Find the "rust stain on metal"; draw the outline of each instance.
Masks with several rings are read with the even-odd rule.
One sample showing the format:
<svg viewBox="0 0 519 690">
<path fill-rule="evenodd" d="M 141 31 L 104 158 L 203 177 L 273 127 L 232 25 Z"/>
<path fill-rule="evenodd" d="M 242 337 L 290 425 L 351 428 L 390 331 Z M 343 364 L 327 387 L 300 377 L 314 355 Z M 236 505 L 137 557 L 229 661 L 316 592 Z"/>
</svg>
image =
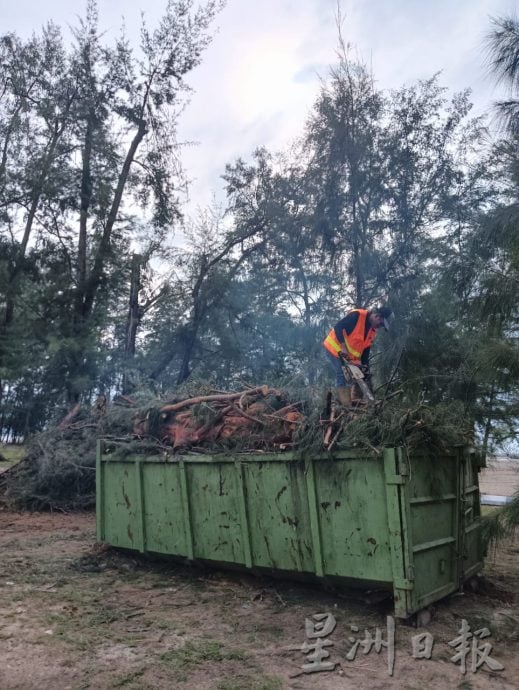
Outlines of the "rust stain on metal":
<svg viewBox="0 0 519 690">
<path fill-rule="evenodd" d="M 127 533 L 130 540 L 131 541 L 133 542 L 133 533 L 129 526 L 128 525 Z"/>
</svg>

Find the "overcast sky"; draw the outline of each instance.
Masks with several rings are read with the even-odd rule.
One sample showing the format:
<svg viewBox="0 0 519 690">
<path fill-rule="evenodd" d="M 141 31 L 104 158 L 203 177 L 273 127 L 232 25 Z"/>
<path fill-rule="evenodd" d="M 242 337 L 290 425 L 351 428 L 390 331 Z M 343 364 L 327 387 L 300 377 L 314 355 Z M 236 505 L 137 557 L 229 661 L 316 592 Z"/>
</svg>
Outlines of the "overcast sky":
<svg viewBox="0 0 519 690">
<path fill-rule="evenodd" d="M 215 22 L 217 32 L 199 68 L 192 74 L 190 82 L 196 91 L 180 122 L 179 140 L 199 142 L 185 149 L 181 158 L 192 181 L 190 209 L 209 203 L 213 192 L 220 198 L 225 164 L 239 157 L 248 158 L 255 147 L 264 145 L 272 151 L 281 149 L 300 133 L 319 90 L 319 77 L 326 77 L 330 65 L 334 64 L 337 33 L 335 19 L 337 4 L 335 0 L 230 0 Z M 395 88 L 442 71 L 442 84 L 455 91 L 471 87 L 477 112 L 487 109 L 498 94 L 486 70 L 482 47 L 492 17 L 515 14 L 518 2 L 510 0 L 350 0 L 342 0 L 343 36 L 359 57 L 372 66 L 376 81 L 381 88 Z M 64 27 L 74 25 L 86 6 L 83 0 L 1 0 L 2 32 L 11 31 L 27 36 L 50 19 Z M 124 16 L 128 36 L 137 43 L 142 10 L 151 29 L 163 11 L 167 0 L 99 0 L 100 24 L 108 39 L 117 37 Z"/>
</svg>

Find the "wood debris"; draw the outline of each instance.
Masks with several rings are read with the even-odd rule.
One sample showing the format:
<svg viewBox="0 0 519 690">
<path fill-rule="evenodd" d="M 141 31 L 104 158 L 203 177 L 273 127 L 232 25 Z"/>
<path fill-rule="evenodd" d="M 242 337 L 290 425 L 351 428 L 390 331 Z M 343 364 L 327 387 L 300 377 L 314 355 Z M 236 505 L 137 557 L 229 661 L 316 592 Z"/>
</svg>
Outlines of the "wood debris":
<svg viewBox="0 0 519 690">
<path fill-rule="evenodd" d="M 282 392 L 264 385 L 236 392 L 198 396 L 166 404 L 158 409 L 149 410 L 144 417 L 138 415 L 134 424 L 134 434 L 139 438 L 154 437 L 164 445 L 171 446 L 175 451 L 208 445 L 236 443 L 258 450 L 267 448 L 275 450 L 290 445 L 299 426 L 305 422 L 301 401 L 294 403 L 287 401 Z"/>
</svg>

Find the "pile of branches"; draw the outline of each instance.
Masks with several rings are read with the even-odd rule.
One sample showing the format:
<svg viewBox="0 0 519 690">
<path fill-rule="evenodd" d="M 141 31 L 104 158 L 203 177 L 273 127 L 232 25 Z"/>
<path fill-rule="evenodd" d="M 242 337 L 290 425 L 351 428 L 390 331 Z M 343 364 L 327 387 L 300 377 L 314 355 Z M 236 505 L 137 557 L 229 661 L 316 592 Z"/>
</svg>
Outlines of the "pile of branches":
<svg viewBox="0 0 519 690">
<path fill-rule="evenodd" d="M 385 400 L 368 409 L 361 406 L 345 411 L 331 403 L 330 395 L 318 388 L 249 386 L 240 391 L 224 392 L 192 384 L 172 398 L 158 399 L 146 392 L 127 398 L 121 395 L 110 403 L 102 396 L 88 410 L 77 406 L 53 427 L 29 440 L 26 459 L 0 475 L 0 500 L 12 507 L 27 509 L 73 510 L 91 508 L 95 503 L 95 466 L 97 439 L 117 442 L 118 452 L 122 454 L 276 452 L 291 450 L 305 454 L 356 447 L 378 455 L 386 446 L 405 446 L 410 452 L 418 446 L 433 455 L 458 445 L 472 442 L 471 427 L 460 404 L 452 403 L 431 407 L 401 399 Z"/>
<path fill-rule="evenodd" d="M 303 401 L 290 402 L 286 393 L 265 386 L 251 387 L 238 392 L 213 392 L 175 401 L 147 410 L 145 416 L 136 416 L 133 429 L 136 437 L 145 438 L 154 438 L 162 445 L 175 452 L 188 450 L 193 451 L 237 449 L 252 452 L 260 450 L 285 450 L 296 445 L 294 440 L 300 427 L 305 424 L 305 415 L 303 411 Z"/>
<path fill-rule="evenodd" d="M 97 439 L 105 436 L 122 440 L 131 438 L 131 421 L 127 410 L 116 405 L 107 406 L 99 401 L 91 408 L 83 409 L 78 405 L 56 425 L 28 439 L 25 445 L 25 458 L 0 475 L 0 503 L 10 508 L 34 510 L 60 510 L 64 511 L 90 509 L 95 505 L 95 472 Z"/>
<path fill-rule="evenodd" d="M 125 454 L 175 453 L 198 452 L 212 453 L 230 451 L 281 451 L 293 447 L 298 430 L 304 424 L 303 401 L 290 402 L 285 393 L 267 386 L 250 387 L 234 392 L 220 392 L 192 384 L 173 398 L 159 399 L 146 392 L 131 397 L 119 396 L 110 403 L 101 395 L 90 409 L 76 406 L 52 428 L 27 440 L 25 459 L 0 475 L 0 502 L 12 508 L 36 510 L 68 510 L 91 509 L 95 504 L 95 472 L 97 440 L 101 438 L 117 442 L 118 452 Z"/>
<path fill-rule="evenodd" d="M 473 425 L 462 403 L 458 401 L 446 402 L 431 406 L 419 401 L 398 400 L 394 399 L 384 404 L 377 403 L 373 408 L 368 409 L 362 408 L 347 412 L 340 412 L 333 424 L 333 435 L 330 442 L 326 446 L 329 451 L 335 448 L 362 448 L 379 455 L 384 447 L 402 447 L 411 453 L 419 448 L 421 454 L 433 456 L 451 452 L 454 446 L 475 444 Z"/>
</svg>

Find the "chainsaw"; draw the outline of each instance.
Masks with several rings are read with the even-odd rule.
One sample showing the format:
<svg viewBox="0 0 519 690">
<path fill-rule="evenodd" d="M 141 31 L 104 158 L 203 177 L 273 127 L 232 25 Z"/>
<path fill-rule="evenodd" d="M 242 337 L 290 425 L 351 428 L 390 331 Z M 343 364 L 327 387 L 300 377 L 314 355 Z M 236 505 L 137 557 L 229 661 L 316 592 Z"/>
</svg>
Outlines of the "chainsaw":
<svg viewBox="0 0 519 690">
<path fill-rule="evenodd" d="M 355 384 L 362 394 L 362 399 L 364 403 L 371 405 L 375 403 L 375 398 L 360 367 L 348 361 L 343 352 L 339 352 L 339 358 L 341 363 L 341 367 L 347 382 L 352 385 Z"/>
</svg>

